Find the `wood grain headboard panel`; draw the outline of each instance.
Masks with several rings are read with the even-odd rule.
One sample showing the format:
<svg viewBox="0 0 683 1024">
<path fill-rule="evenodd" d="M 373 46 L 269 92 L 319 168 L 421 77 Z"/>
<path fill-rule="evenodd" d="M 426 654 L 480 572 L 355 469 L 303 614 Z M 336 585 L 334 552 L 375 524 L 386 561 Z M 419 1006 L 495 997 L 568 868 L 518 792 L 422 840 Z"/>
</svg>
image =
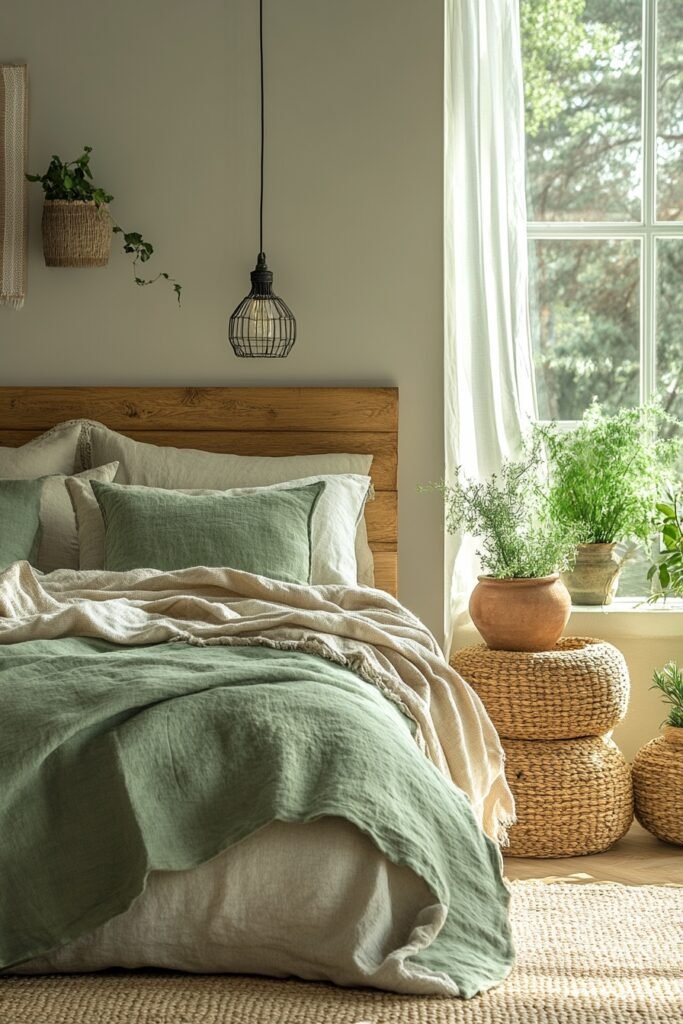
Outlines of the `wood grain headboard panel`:
<svg viewBox="0 0 683 1024">
<path fill-rule="evenodd" d="M 341 452 L 373 454 L 371 473 L 377 498 L 365 508 L 369 539 L 375 561 L 376 585 L 395 595 L 397 591 L 397 504 L 398 390 L 394 388 L 281 387 L 277 388 L 221 387 L 198 388 L 92 387 L 58 388 L 43 387 L 0 387 L 0 446 L 18 446 L 63 420 L 82 418 L 94 419 L 139 441 L 224 453 L 251 455 L 290 455 Z"/>
</svg>

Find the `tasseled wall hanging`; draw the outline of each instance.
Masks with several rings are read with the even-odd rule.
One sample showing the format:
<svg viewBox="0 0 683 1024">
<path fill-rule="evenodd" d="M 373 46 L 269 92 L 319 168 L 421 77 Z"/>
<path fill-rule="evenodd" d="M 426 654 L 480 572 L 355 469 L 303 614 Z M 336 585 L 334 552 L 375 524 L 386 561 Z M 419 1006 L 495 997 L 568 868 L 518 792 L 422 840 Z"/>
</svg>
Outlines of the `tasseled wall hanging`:
<svg viewBox="0 0 683 1024">
<path fill-rule="evenodd" d="M 0 64 L 0 304 L 20 308 L 24 302 L 26 284 L 27 232 L 26 182 L 25 178 L 27 147 L 27 66 L 23 64 Z"/>
</svg>

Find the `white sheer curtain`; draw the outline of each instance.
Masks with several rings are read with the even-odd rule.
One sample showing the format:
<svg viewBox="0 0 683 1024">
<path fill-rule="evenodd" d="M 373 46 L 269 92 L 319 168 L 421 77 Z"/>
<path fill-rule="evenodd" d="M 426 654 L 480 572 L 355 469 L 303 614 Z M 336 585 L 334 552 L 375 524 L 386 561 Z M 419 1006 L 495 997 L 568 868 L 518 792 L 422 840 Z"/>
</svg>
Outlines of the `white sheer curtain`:
<svg viewBox="0 0 683 1024">
<path fill-rule="evenodd" d="M 525 178 L 524 113 L 518 0 L 446 0 L 445 107 L 445 430 L 446 480 L 459 463 L 468 475 L 484 477 L 498 469 L 503 458 L 518 451 L 521 433 L 536 413 L 528 313 Z M 473 542 L 458 537 L 446 537 L 446 652 L 457 639 L 457 629 L 468 622 L 467 601 L 478 574 Z"/>
</svg>

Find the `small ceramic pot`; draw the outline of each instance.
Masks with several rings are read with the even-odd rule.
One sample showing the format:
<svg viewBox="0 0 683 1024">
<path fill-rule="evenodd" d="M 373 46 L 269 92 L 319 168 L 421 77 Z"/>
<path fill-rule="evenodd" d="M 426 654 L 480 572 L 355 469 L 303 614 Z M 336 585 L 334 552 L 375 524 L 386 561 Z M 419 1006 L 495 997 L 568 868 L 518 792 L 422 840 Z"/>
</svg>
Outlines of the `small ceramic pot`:
<svg viewBox="0 0 683 1024">
<path fill-rule="evenodd" d="M 536 652 L 553 649 L 568 621 L 571 609 L 571 598 L 558 573 L 547 577 L 531 579 L 498 579 L 480 575 L 470 598 L 469 609 L 473 622 L 490 649 Z"/>
<path fill-rule="evenodd" d="M 622 563 L 616 551 L 616 543 L 607 544 L 578 544 L 576 562 L 572 572 L 562 573 L 562 579 L 570 593 L 573 603 L 579 605 L 603 605 L 610 604 L 616 595 Z"/>
<path fill-rule="evenodd" d="M 678 845 L 683 845 L 683 728 L 666 725 L 661 736 L 651 741 L 639 750 L 633 762 L 632 771 L 634 790 L 636 819 L 650 832 L 661 840 Z"/>
</svg>

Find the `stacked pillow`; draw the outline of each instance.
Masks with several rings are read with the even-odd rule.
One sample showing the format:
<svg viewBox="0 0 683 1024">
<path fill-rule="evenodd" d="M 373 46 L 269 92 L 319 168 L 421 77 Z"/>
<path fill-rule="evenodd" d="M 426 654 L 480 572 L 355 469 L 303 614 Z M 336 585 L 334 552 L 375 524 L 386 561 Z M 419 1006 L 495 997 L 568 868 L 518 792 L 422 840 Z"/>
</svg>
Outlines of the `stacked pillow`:
<svg viewBox="0 0 683 1024">
<path fill-rule="evenodd" d="M 76 521 L 66 484 L 78 458 L 82 421 L 72 421 L 59 425 L 37 438 L 18 448 L 0 448 L 0 570 L 18 559 L 27 559 L 43 572 L 49 572 L 57 568 L 79 568 L 79 545 Z M 114 479 L 119 463 L 113 463 L 78 474 L 81 480 L 106 482 Z"/>
<path fill-rule="evenodd" d="M 80 459 L 84 465 L 119 462 L 115 483 L 184 493 L 185 496 L 234 498 L 252 496 L 249 506 L 254 509 L 257 496 L 262 524 L 266 524 L 268 507 L 274 520 L 281 512 L 283 490 L 308 488 L 318 483 L 325 484 L 310 515 L 310 582 L 353 585 L 358 581 L 372 585 L 372 555 L 368 546 L 363 513 L 365 503 L 371 495 L 370 455 L 341 454 L 282 457 L 256 457 L 213 453 L 137 442 L 100 424 L 86 422 L 80 441 Z M 106 504 L 116 504 L 118 523 L 144 505 L 144 495 L 124 488 L 115 496 L 101 489 L 97 498 L 89 484 L 72 479 L 68 487 L 78 521 L 81 550 L 81 569 L 100 568 L 122 563 L 110 553 L 121 544 L 115 540 L 113 519 L 106 525 L 101 513 Z M 179 514 L 180 502 L 172 498 L 163 503 L 157 495 L 157 528 L 167 537 L 172 531 L 168 525 Z M 207 523 L 201 523 L 202 506 L 196 504 L 195 528 L 208 533 Z M 169 560 L 162 558 L 161 537 L 154 553 L 159 563 L 170 566 Z M 193 505 L 183 504 L 188 518 Z"/>
<path fill-rule="evenodd" d="M 198 564 L 230 566 L 292 582 L 323 584 L 373 584 L 373 565 L 363 518 L 364 503 L 372 496 L 369 455 L 340 454 L 281 457 L 251 457 L 174 448 L 137 442 L 92 421 L 69 421 L 19 448 L 0 448 L 0 569 L 16 559 L 27 558 L 43 572 L 66 568 L 121 570 L 136 567 L 169 569 Z"/>
</svg>

